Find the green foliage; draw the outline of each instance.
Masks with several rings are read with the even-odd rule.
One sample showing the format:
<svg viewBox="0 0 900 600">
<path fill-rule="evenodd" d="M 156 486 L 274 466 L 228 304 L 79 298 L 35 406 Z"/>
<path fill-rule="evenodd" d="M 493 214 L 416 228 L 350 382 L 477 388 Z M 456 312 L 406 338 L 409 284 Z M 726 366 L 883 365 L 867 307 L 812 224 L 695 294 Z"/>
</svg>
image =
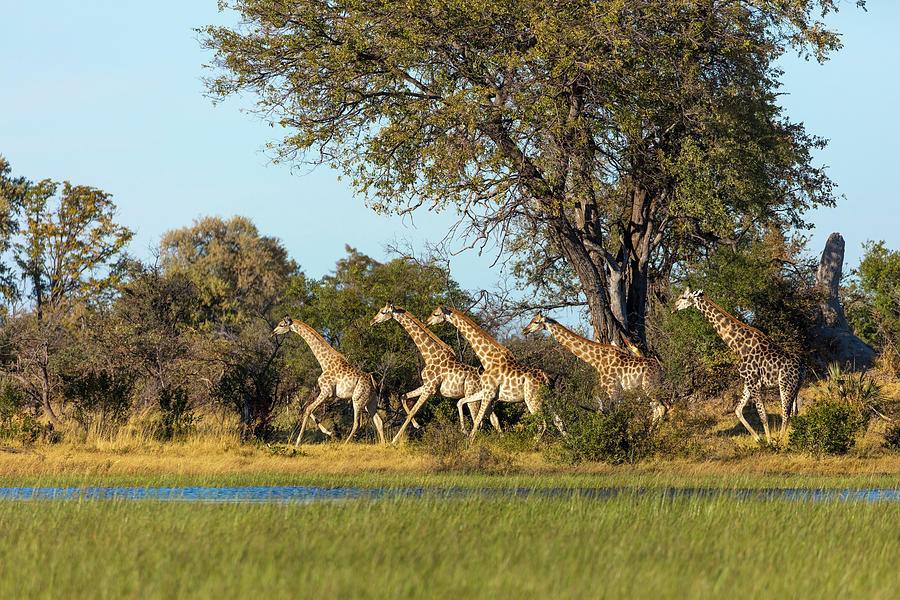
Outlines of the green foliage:
<svg viewBox="0 0 900 600">
<path fill-rule="evenodd" d="M 260 235 L 254 224 L 245 217 L 235 216 L 227 220 L 211 217 L 198 218 L 192 226 L 169 231 L 163 235 L 160 244 L 160 263 L 165 276 L 184 275 L 197 287 L 200 302 L 199 311 L 194 317 L 197 326 L 210 330 L 226 326 L 239 326 L 253 318 L 270 318 L 270 311 L 279 300 L 289 278 L 297 272 L 297 266 L 277 239 Z"/>
<path fill-rule="evenodd" d="M 511 458 L 489 440 L 482 437 L 477 439 L 470 446 L 465 435 L 460 431 L 455 403 L 445 401 L 435 403 L 431 408 L 432 416 L 424 427 L 424 432 L 415 446 L 438 460 L 438 470 L 451 472 L 497 474 L 508 472 L 512 467 Z"/>
<path fill-rule="evenodd" d="M 792 420 L 793 428 L 789 435 L 790 445 L 797 450 L 809 452 L 819 455 L 824 454 L 846 454 L 854 444 L 856 434 L 861 431 L 867 422 L 866 416 L 848 403 L 829 398 L 825 398 L 817 402 L 805 413 Z"/>
<path fill-rule="evenodd" d="M 655 447 L 655 437 L 659 426 L 653 422 L 649 397 L 642 393 L 628 393 L 618 402 L 604 413 L 571 408 L 563 413 L 568 435 L 561 438 L 555 452 L 556 457 L 566 462 L 575 464 L 587 461 L 601 461 L 615 464 L 637 462 L 651 453 Z M 556 406 L 559 411 L 561 406 L 557 401 Z"/>
<path fill-rule="evenodd" d="M 0 439 L 9 440 L 15 440 L 25 445 L 31 444 L 42 438 L 46 437 L 50 430 L 41 424 L 35 411 L 26 409 L 25 396 L 20 390 L 9 382 L 4 382 L 0 388 Z"/>
<path fill-rule="evenodd" d="M 0 154 L 0 256 L 4 255 L 12 247 L 14 234 L 18 231 L 18 217 L 28 188 L 29 182 L 23 177 L 10 177 L 11 167 L 6 159 Z M 0 261 L 0 295 L 8 300 L 16 298 L 18 294 L 16 282 L 16 274 L 5 261 Z"/>
<path fill-rule="evenodd" d="M 889 353 L 897 354 L 897 348 L 900 344 L 900 251 L 886 249 L 884 241 L 874 242 L 870 241 L 864 245 L 865 252 L 858 268 L 853 271 L 850 285 L 845 295 L 844 304 L 847 318 L 857 335 L 874 347 L 878 347 Z"/>
<path fill-rule="evenodd" d="M 900 450 L 900 423 L 896 423 L 888 428 L 884 435 L 884 447 L 893 450 Z"/>
<path fill-rule="evenodd" d="M 28 185 L 22 204 L 21 241 L 14 245 L 15 261 L 31 287 L 30 296 L 36 303 L 39 316 L 42 310 L 53 310 L 65 303 L 70 310 L 81 305 L 101 304 L 111 294 L 122 277 L 121 264 L 126 246 L 134 233 L 114 221 L 116 210 L 110 194 L 87 186 L 75 186 L 66 181 L 61 184 L 48 180 Z"/>
<path fill-rule="evenodd" d="M 133 378 L 121 373 L 113 374 L 106 371 L 84 373 L 65 382 L 64 392 L 74 408 L 74 419 L 86 431 L 94 431 L 102 435 L 113 434 L 127 418 L 131 404 L 131 392 L 133 388 Z"/>
<path fill-rule="evenodd" d="M 799 450 L 820 454 L 844 454 L 854 445 L 856 436 L 868 423 L 873 411 L 879 410 L 882 397 L 880 387 L 874 379 L 865 373 L 843 373 L 837 363 L 831 363 L 828 368 L 828 379 L 817 384 L 817 388 L 820 398 L 806 413 L 798 416 L 792 422 L 793 428 L 789 437 L 791 446 Z"/>
<path fill-rule="evenodd" d="M 723 5 L 669 0 L 584 2 L 460 0 L 452 3 L 402 2 L 234 0 L 221 5 L 238 12 L 238 27 L 205 27 L 200 32 L 218 70 L 206 83 L 217 100 L 249 92 L 257 98 L 256 113 L 286 134 L 273 144 L 279 160 L 328 164 L 343 171 L 379 212 L 458 208 L 467 233 L 480 241 L 500 238 L 516 264 L 513 271 L 544 296 L 573 303 L 587 298 L 596 330 L 614 334 L 614 310 L 628 315 L 629 325 L 641 338 L 650 282 L 688 264 L 694 252 L 739 237 L 760 237 L 766 227 L 802 227 L 806 209 L 834 203 L 833 184 L 812 157 L 826 143 L 786 117 L 777 102 L 781 75 L 778 60 L 789 48 L 821 60 L 840 47 L 839 37 L 819 16 L 838 8 L 837 0 L 746 1 Z"/>
<path fill-rule="evenodd" d="M 192 373 L 191 380 L 209 380 L 212 399 L 235 411 L 241 418 L 243 435 L 266 438 L 271 432 L 269 421 L 276 406 L 286 401 L 295 392 L 295 385 L 285 384 L 287 373 L 283 359 L 278 352 L 280 342 L 268 336 L 279 317 L 274 309 L 282 302 L 290 278 L 298 274 L 298 267 L 278 240 L 260 234 L 251 221 L 245 217 L 235 216 L 227 220 L 214 217 L 198 218 L 192 226 L 170 231 L 163 235 L 160 245 L 160 263 L 165 285 L 150 288 L 149 292 L 161 294 L 161 300 L 174 293 L 183 299 L 176 314 L 166 313 L 165 303 L 154 305 L 162 310 L 155 321 L 168 338 L 177 333 L 185 315 L 190 327 L 187 337 L 197 372 Z M 173 391 L 171 382 L 161 390 Z M 184 283 L 189 283 L 191 289 L 183 289 Z"/>
<path fill-rule="evenodd" d="M 185 438 L 194 432 L 202 417 L 191 410 L 188 393 L 184 388 L 177 388 L 173 390 L 165 389 L 160 391 L 158 395 L 158 402 L 161 413 L 156 433 L 157 437 L 164 440 L 179 439 Z"/>
<path fill-rule="evenodd" d="M 871 376 L 865 372 L 843 372 L 838 363 L 831 363 L 828 367 L 828 378 L 824 381 L 820 381 L 817 385 L 819 393 L 825 398 L 849 404 L 855 410 L 861 414 L 868 415 L 882 410 L 881 404 L 883 397 L 880 384 Z"/>
</svg>

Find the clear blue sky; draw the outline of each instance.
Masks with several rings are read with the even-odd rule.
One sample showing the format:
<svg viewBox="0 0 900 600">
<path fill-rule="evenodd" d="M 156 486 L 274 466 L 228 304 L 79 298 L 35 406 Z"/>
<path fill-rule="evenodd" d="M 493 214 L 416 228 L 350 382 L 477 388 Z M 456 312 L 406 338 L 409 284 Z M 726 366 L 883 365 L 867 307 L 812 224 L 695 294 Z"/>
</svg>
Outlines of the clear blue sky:
<svg viewBox="0 0 900 600">
<path fill-rule="evenodd" d="M 453 216 L 417 215 L 414 224 L 374 214 L 331 169 L 323 168 L 308 174 L 269 164 L 262 146 L 279 133 L 240 111 L 237 101 L 214 107 L 202 94 L 202 65 L 211 58 L 200 46 L 193 28 L 214 23 L 231 23 L 234 16 L 217 12 L 215 1 L 166 1 L 139 4 L 119 1 L 31 2 L 0 0 L 0 152 L 10 161 L 14 173 L 35 180 L 47 178 L 94 186 L 114 194 L 122 222 L 136 232 L 130 252 L 147 260 L 163 231 L 190 224 L 196 216 L 242 214 L 251 217 L 263 234 L 278 237 L 310 276 L 320 276 L 330 271 L 348 243 L 381 260 L 386 243 L 404 239 L 420 249 L 425 240 L 438 240 Z M 844 33 L 844 49 L 823 66 L 792 58 L 785 60 L 783 103 L 792 119 L 805 122 L 809 131 L 830 139 L 830 147 L 819 155 L 846 198 L 835 208 L 820 210 L 808 216 L 816 226 L 810 248 L 818 253 L 831 231 L 841 231 L 847 242 L 847 268 L 857 265 L 865 239 L 885 239 L 891 248 L 900 248 L 898 193 L 900 121 L 900 1 L 870 0 L 867 14 L 845 0 L 843 10 L 828 21 Z M 493 257 L 479 258 L 470 252 L 453 260 L 453 275 L 465 288 L 493 288 L 501 267 L 490 268 Z"/>
</svg>

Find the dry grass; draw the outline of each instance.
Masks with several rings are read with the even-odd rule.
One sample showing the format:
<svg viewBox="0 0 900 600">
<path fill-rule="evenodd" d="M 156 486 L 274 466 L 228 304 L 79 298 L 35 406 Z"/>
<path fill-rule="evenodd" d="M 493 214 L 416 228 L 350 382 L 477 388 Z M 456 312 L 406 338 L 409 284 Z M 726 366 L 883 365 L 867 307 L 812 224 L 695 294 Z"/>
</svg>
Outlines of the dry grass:
<svg viewBox="0 0 900 600">
<path fill-rule="evenodd" d="M 66 444 L 55 444 L 17 452 L 0 452 L 0 478 L 41 478 L 60 475 L 102 476 L 107 475 L 230 475 L 249 474 L 338 476 L 371 474 L 402 475 L 432 474 L 447 472 L 440 459 L 406 447 L 377 446 L 362 444 L 323 444 L 306 446 L 298 453 L 279 454 L 283 449 L 226 444 L 150 444 L 137 448 L 90 448 Z M 541 453 L 535 452 L 506 456 L 504 474 L 533 476 L 648 475 L 666 474 L 678 477 L 709 476 L 815 475 L 820 476 L 900 476 L 900 454 L 886 453 L 876 456 L 852 456 L 817 458 L 795 454 L 755 451 L 746 455 L 723 459 L 700 460 L 684 459 L 652 459 L 633 465 L 613 465 L 594 463 L 571 466 L 548 462 Z"/>
</svg>

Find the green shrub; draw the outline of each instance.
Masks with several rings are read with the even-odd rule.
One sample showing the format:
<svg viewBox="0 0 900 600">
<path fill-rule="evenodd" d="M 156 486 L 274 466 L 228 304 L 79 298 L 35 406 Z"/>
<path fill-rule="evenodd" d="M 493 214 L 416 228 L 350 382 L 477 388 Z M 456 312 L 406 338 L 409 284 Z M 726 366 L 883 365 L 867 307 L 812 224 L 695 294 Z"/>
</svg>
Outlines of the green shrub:
<svg viewBox="0 0 900 600">
<path fill-rule="evenodd" d="M 160 417 L 156 427 L 156 437 L 162 440 L 181 439 L 196 431 L 197 425 L 201 419 L 201 415 L 195 415 L 190 409 L 187 391 L 181 388 L 165 389 L 160 391 L 157 398 L 161 411 Z"/>
<path fill-rule="evenodd" d="M 900 424 L 895 424 L 888 429 L 885 433 L 884 447 L 893 450 L 900 450 Z"/>
<path fill-rule="evenodd" d="M 65 383 L 64 389 L 65 395 L 74 407 L 74 419 L 87 431 L 95 431 L 103 435 L 113 434 L 127 419 L 131 406 L 131 392 L 133 388 L 133 380 L 129 377 L 116 376 L 104 370 L 97 372 L 88 372 L 77 377 L 71 378 Z"/>
<path fill-rule="evenodd" d="M 811 407 L 806 413 L 795 418 L 789 438 L 791 446 L 797 450 L 809 452 L 819 455 L 824 454 L 845 454 L 854 444 L 856 434 L 864 428 L 868 420 L 866 415 L 849 403 L 830 398 L 824 398 Z"/>
<path fill-rule="evenodd" d="M 511 457 L 494 446 L 489 436 L 481 435 L 469 446 L 467 438 L 460 430 L 455 403 L 445 399 L 432 405 L 432 418 L 427 425 L 423 425 L 424 430 L 420 439 L 416 444 L 418 448 L 437 459 L 439 470 L 457 472 L 499 474 L 510 472 L 513 468 Z"/>
<path fill-rule="evenodd" d="M 579 408 L 565 410 L 557 404 L 557 410 L 563 414 L 568 434 L 561 438 L 551 455 L 565 462 L 575 464 L 587 461 L 601 461 L 615 464 L 638 461 L 654 451 L 658 426 L 653 422 L 649 396 L 643 393 L 627 393 L 604 414 Z"/>
</svg>

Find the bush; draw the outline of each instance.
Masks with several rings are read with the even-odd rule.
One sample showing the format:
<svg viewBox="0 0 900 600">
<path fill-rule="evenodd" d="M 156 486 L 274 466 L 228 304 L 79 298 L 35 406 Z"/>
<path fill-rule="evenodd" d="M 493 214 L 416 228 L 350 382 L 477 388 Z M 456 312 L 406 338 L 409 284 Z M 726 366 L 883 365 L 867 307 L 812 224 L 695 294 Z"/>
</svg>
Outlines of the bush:
<svg viewBox="0 0 900 600">
<path fill-rule="evenodd" d="M 74 418 L 87 432 L 94 431 L 102 435 L 112 434 L 124 423 L 128 416 L 131 405 L 131 392 L 133 388 L 133 380 L 129 377 L 117 377 L 105 371 L 91 372 L 69 379 L 66 383 L 64 389 L 66 396 L 75 408 Z"/>
<path fill-rule="evenodd" d="M 556 458 L 574 464 L 586 461 L 601 461 L 615 464 L 638 461 L 655 451 L 657 427 L 652 418 L 650 399 L 645 393 L 628 393 L 604 414 L 577 408 L 564 411 L 568 435 L 560 439 L 559 445 L 555 448 Z M 562 408 L 556 403 L 557 411 Z"/>
<path fill-rule="evenodd" d="M 845 454 L 854 444 L 856 434 L 864 428 L 868 421 L 867 417 L 850 403 L 830 398 L 824 398 L 818 402 L 804 414 L 793 419 L 793 428 L 789 434 L 790 445 L 798 450 L 810 452 L 818 455 L 825 454 Z"/>
<path fill-rule="evenodd" d="M 884 447 L 893 450 L 900 450 L 900 424 L 895 424 L 886 431 L 885 434 Z"/>
<path fill-rule="evenodd" d="M 189 409 L 189 399 L 186 390 L 179 388 L 173 390 L 167 389 L 160 391 L 157 398 L 161 411 L 160 417 L 156 427 L 156 437 L 162 440 L 181 439 L 196 431 L 197 425 L 201 419 L 201 415 L 196 415 Z"/>
<path fill-rule="evenodd" d="M 510 456 L 494 448 L 489 440 L 482 433 L 471 446 L 467 447 L 467 437 L 460 432 L 455 403 L 449 401 L 437 402 L 433 407 L 433 417 L 429 423 L 423 426 L 424 430 L 418 445 L 424 452 L 437 458 L 439 470 L 452 472 L 501 474 L 509 472 L 514 468 Z"/>
</svg>

